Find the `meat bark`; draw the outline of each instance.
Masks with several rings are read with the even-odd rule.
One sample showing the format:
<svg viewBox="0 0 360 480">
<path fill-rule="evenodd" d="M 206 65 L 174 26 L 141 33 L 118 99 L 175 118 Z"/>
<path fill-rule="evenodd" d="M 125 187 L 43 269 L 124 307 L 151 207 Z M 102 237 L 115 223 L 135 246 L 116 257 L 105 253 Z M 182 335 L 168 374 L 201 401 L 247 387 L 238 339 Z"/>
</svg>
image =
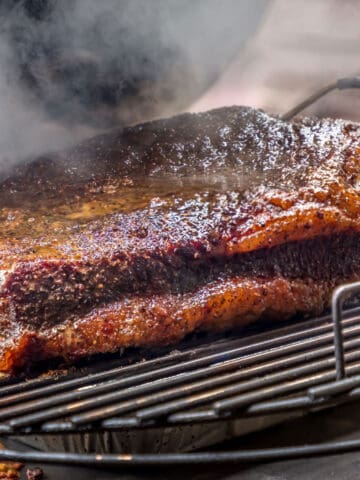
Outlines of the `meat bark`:
<svg viewBox="0 0 360 480">
<path fill-rule="evenodd" d="M 72 359 L 95 353 L 112 351 L 125 346 L 152 346 L 177 341 L 196 329 L 224 329 L 264 317 L 284 318 L 297 312 L 309 314 L 322 311 L 327 304 L 334 286 L 360 277 L 359 215 L 360 211 L 360 126 L 339 120 L 304 119 L 296 122 L 284 122 L 257 110 L 240 107 L 228 107 L 201 114 L 187 114 L 134 127 L 95 138 L 67 152 L 47 155 L 23 165 L 0 182 L 0 268 L 1 272 L 0 309 L 0 370 L 7 371 L 53 357 Z M 100 336 L 94 343 L 90 341 L 96 331 Z"/>
</svg>

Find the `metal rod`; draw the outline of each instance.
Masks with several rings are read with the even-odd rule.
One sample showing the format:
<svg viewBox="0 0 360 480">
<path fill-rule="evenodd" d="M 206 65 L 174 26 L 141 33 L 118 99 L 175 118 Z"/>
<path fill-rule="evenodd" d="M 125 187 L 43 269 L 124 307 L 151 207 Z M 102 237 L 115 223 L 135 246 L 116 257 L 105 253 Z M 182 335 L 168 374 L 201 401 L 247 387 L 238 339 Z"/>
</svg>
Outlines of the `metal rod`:
<svg viewBox="0 0 360 480">
<path fill-rule="evenodd" d="M 199 362 L 195 360 L 187 362 L 193 368 L 188 372 L 181 372 L 181 370 L 187 370 L 185 362 L 181 365 L 176 364 L 173 368 L 165 367 L 165 369 L 154 370 L 151 375 L 129 377 L 125 379 L 114 380 L 105 384 L 95 385 L 93 388 L 78 392 L 77 391 L 20 404 L 6 408 L 0 410 L 0 419 L 6 419 L 20 414 L 21 416 L 11 421 L 12 426 L 18 426 L 40 422 L 61 416 L 74 415 L 75 412 L 105 405 L 115 401 L 118 402 L 147 392 L 154 393 L 158 390 L 191 380 L 208 376 L 257 363 L 278 357 L 310 347 L 320 346 L 332 337 L 329 334 L 308 339 L 301 343 L 296 342 L 248 355 L 242 356 L 240 352 L 233 349 L 221 352 L 221 358 L 230 358 L 235 353 L 239 354 L 238 358 L 227 360 L 217 363 L 212 363 L 215 359 L 219 360 L 219 356 L 204 357 L 206 367 L 198 368 Z M 103 409 L 100 416 L 95 415 L 93 420 L 98 420 L 114 414 L 111 410 Z M 64 401 L 73 403 L 66 403 L 63 407 L 58 404 Z M 356 326 L 356 332 L 360 335 L 360 326 Z M 131 400 L 130 405 L 135 405 L 135 400 Z M 158 374 L 162 374 L 158 380 Z M 110 393 L 99 394 L 110 391 Z M 45 408 L 51 406 L 50 410 Z M 354 330 L 350 328 L 350 333 Z"/>
<path fill-rule="evenodd" d="M 350 284 L 339 287 L 334 291 L 332 298 L 332 313 L 333 317 L 334 339 L 336 374 L 336 380 L 342 380 L 345 376 L 345 368 L 344 353 L 343 340 L 342 323 L 341 325 L 343 304 L 347 296 L 349 296 L 360 292 L 360 282 Z"/>
<path fill-rule="evenodd" d="M 291 119 L 306 108 L 314 103 L 319 99 L 332 91 L 336 90 L 355 89 L 360 88 L 360 77 L 350 77 L 346 78 L 339 79 L 322 88 L 313 94 L 284 114 L 281 118 L 286 121 Z"/>
<path fill-rule="evenodd" d="M 137 384 L 148 379 L 153 380 L 159 374 L 167 376 L 174 373 L 189 370 L 209 364 L 236 357 L 249 355 L 263 350 L 278 347 L 284 349 L 284 345 L 293 341 L 297 341 L 322 332 L 330 330 L 327 325 L 321 325 L 309 330 L 303 325 L 296 328 L 284 329 L 286 333 L 282 336 L 283 329 L 278 329 L 278 335 L 271 338 L 267 335 L 262 334 L 252 337 L 252 341 L 247 343 L 245 339 L 222 342 L 210 348 L 205 347 L 169 355 L 128 366 L 120 366 L 110 370 L 93 374 L 89 374 L 83 377 L 68 380 L 58 381 L 54 380 L 52 384 L 29 391 L 26 389 L 22 392 L 16 391 L 7 396 L 4 392 L 8 392 L 8 387 L 0 390 L 0 407 L 5 407 L 28 400 L 33 400 L 40 397 L 44 397 L 44 401 L 41 405 L 43 409 L 47 404 L 51 405 L 63 403 L 72 399 L 79 400 L 107 390 L 112 391 L 131 384 Z M 56 398 L 49 399 L 50 394 L 56 394 Z M 88 384 L 92 385 L 92 389 L 84 389 Z M 72 389 L 69 395 L 63 392 Z M 348 320 L 352 324 L 353 318 Z"/>
<path fill-rule="evenodd" d="M 318 384 L 328 382 L 334 380 L 335 372 L 327 370 L 328 371 L 318 371 L 311 377 L 307 377 L 287 382 L 287 383 L 277 385 L 271 388 L 264 389 L 260 391 L 256 391 L 243 395 L 237 395 L 215 402 L 213 405 L 214 410 L 220 414 L 227 411 L 233 411 L 269 398 L 286 395 Z M 360 363 L 349 366 L 349 371 L 354 374 L 360 374 Z"/>
<path fill-rule="evenodd" d="M 9 450 L 0 450 L 0 461 L 13 461 L 68 465 L 79 465 L 117 467 L 156 466 L 167 465 L 221 464 L 232 462 L 255 462 L 307 457 L 328 454 L 336 454 L 360 450 L 360 439 L 351 440 L 325 443 L 321 444 L 259 449 L 222 452 L 202 452 L 178 454 L 174 453 L 162 454 L 82 454 L 60 453 L 51 453 L 34 451 L 20 452 Z"/>
<path fill-rule="evenodd" d="M 328 342 L 332 342 L 332 334 L 330 333 L 308 338 L 300 342 L 295 342 L 279 347 L 269 349 L 253 354 L 209 365 L 204 368 L 159 379 L 151 382 L 143 383 L 124 389 L 119 388 L 114 392 L 98 395 L 98 388 L 86 391 L 87 395 L 93 393 L 89 399 L 65 404 L 64 406 L 54 406 L 48 409 L 43 407 L 52 403 L 51 399 L 45 399 L 45 402 L 31 402 L 0 410 L 0 418 L 4 419 L 17 416 L 8 423 L 14 428 L 19 428 L 61 417 L 71 416 L 71 421 L 77 424 L 87 424 L 153 404 L 156 404 L 155 411 L 150 410 L 155 418 L 173 412 L 174 407 L 178 410 L 184 407 L 188 408 L 193 400 L 187 395 L 207 389 L 207 394 L 213 393 L 213 389 L 217 386 L 237 382 L 252 377 L 258 377 L 254 383 L 259 387 L 263 386 L 268 382 L 278 381 L 278 375 L 266 377 L 263 374 L 296 364 L 301 364 L 299 374 L 304 368 L 304 362 L 329 355 L 329 365 L 334 363 L 332 345 L 321 347 Z M 360 335 L 360 325 L 346 329 L 345 337 L 351 339 L 355 334 Z M 356 337 L 345 344 L 347 349 L 358 349 L 360 339 Z M 204 403 L 208 400 L 208 395 L 201 394 L 196 396 L 196 401 Z M 254 378 L 253 381 L 243 383 L 237 387 L 243 390 L 249 383 L 248 389 L 254 382 Z M 165 400 L 181 397 L 179 401 L 169 404 Z M 323 364 L 316 363 L 313 368 L 318 371 L 321 365 L 327 365 L 326 360 Z M 229 390 L 228 386 L 220 390 L 225 394 Z M 85 409 L 85 413 L 76 415 L 76 413 Z M 226 357 L 227 353 L 225 349 L 221 354 Z M 230 372 L 241 367 L 240 371 Z M 289 355 L 300 351 L 301 354 Z M 289 376 L 285 371 L 282 376 Z M 58 402 L 59 398 L 55 398 L 54 403 Z M 180 387 L 170 388 L 180 384 Z M 117 381 L 114 385 L 120 386 Z"/>
<path fill-rule="evenodd" d="M 152 374 L 115 379 L 105 384 L 100 384 L 84 390 L 55 395 L 38 400 L 18 404 L 18 405 L 0 409 L 0 419 L 5 419 L 21 415 L 12 422 L 13 426 L 28 425 L 45 421 L 62 416 L 73 415 L 77 412 L 92 409 L 115 402 L 121 412 L 123 408 L 118 402 L 147 392 L 152 393 L 159 389 L 201 378 L 207 378 L 210 374 L 223 373 L 237 367 L 248 367 L 252 364 L 259 364 L 265 361 L 283 357 L 292 353 L 312 348 L 321 354 L 322 350 L 319 347 L 332 341 L 331 327 L 328 325 L 328 333 L 318 334 L 323 329 L 318 328 L 308 330 L 317 334 L 298 342 L 304 335 L 279 337 L 282 341 L 279 346 L 262 350 L 252 354 L 243 355 L 244 350 L 231 348 L 232 344 L 227 344 L 229 349 L 225 349 L 216 354 L 176 365 L 172 368 L 153 370 Z M 98 412 L 95 416 L 90 415 L 93 421 L 111 416 L 120 412 L 105 408 Z M 349 326 L 346 330 L 346 337 L 350 337 L 360 334 L 360 325 L 352 326 L 353 320 L 347 320 Z M 265 346 L 275 345 L 268 339 Z M 182 370 L 189 370 L 189 365 L 191 369 L 186 373 L 176 373 Z M 129 403 L 135 407 L 137 403 L 133 400 Z M 220 358 L 229 360 L 216 363 Z M 160 372 L 164 378 L 157 379 Z M 110 393 L 99 394 L 110 390 Z M 286 344 L 285 339 L 292 342 Z M 203 368 L 196 368 L 204 364 Z M 66 402 L 63 406 L 58 404 Z M 201 359 L 201 364 L 197 361 Z"/>
<path fill-rule="evenodd" d="M 257 415 L 257 410 L 273 413 L 278 409 L 289 410 L 299 407 L 306 409 L 329 403 L 327 398 L 292 401 L 283 398 L 293 392 L 304 396 L 307 388 L 336 380 L 334 349 L 334 325 L 329 316 L 272 330 L 263 334 L 221 341 L 187 350 L 175 355 L 168 355 L 138 364 L 118 367 L 92 375 L 88 373 L 83 377 L 64 379 L 53 378 L 53 385 L 34 382 L 33 388 L 21 390 L 21 385 L 0 388 L 0 418 L 5 422 L 0 425 L 0 432 L 4 434 L 44 432 L 92 431 L 96 424 L 101 429 L 149 427 L 156 424 L 161 426 L 192 418 L 193 422 L 215 420 L 220 417 Z M 342 355 L 346 350 L 346 361 L 351 362 L 347 370 L 349 375 L 360 373 L 358 366 L 353 364 L 360 359 L 360 308 L 342 312 L 340 307 L 340 316 L 345 318 L 340 325 Z M 351 388 L 335 382 L 329 385 L 330 391 Z M 203 416 L 194 410 L 200 406 L 205 410 Z M 11 395 L 1 396 L 4 390 Z M 347 285 L 350 292 L 355 288 Z M 352 381 L 351 386 L 357 386 L 356 382 Z"/>
<path fill-rule="evenodd" d="M 344 393 L 353 389 L 360 386 L 360 376 L 354 376 L 354 377 L 337 380 L 328 384 L 323 385 L 310 388 L 308 391 L 308 395 L 311 400 L 327 397 Z"/>
<path fill-rule="evenodd" d="M 250 405 L 255 398 L 258 401 L 269 396 L 274 396 L 278 391 L 283 393 L 284 388 L 290 392 L 294 389 L 303 388 L 303 384 L 318 382 L 322 382 L 323 378 L 313 377 L 304 377 L 305 375 L 323 373 L 325 378 L 326 372 L 326 368 L 333 364 L 334 360 L 330 358 L 325 360 L 300 365 L 299 367 L 291 368 L 257 378 L 255 375 L 249 380 L 245 382 L 238 382 L 216 389 L 211 389 L 203 393 L 189 397 L 185 397 L 175 401 L 139 410 L 136 412 L 136 416 L 140 421 L 147 420 L 168 414 L 211 401 L 215 401 L 225 398 L 232 398 L 236 393 L 237 403 L 237 408 L 240 404 L 240 394 L 242 399 L 241 406 Z M 354 352 L 355 359 L 360 359 L 359 352 Z M 217 407 L 218 401 L 214 405 L 215 412 L 219 413 Z M 226 399 L 221 401 L 226 403 Z"/>
</svg>

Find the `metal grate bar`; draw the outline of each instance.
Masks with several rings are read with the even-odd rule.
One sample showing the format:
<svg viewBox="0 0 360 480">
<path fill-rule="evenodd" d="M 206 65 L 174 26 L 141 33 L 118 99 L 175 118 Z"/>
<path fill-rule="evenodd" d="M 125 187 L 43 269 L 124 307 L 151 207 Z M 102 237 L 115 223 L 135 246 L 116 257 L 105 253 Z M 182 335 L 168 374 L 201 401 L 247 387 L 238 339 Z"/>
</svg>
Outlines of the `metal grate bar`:
<svg viewBox="0 0 360 480">
<path fill-rule="evenodd" d="M 201 452 L 181 454 L 170 453 L 166 454 L 83 454 L 57 453 L 29 452 L 16 452 L 8 450 L 0 450 L 0 458 L 3 462 L 9 460 L 23 462 L 60 464 L 61 465 L 76 465 L 110 467 L 127 467 L 179 465 L 212 464 L 269 461 L 274 460 L 300 458 L 317 455 L 336 454 L 360 450 L 360 439 L 351 440 L 312 445 L 306 445 L 263 449 L 245 450 L 229 452 Z"/>
<path fill-rule="evenodd" d="M 193 390 L 214 386 L 214 381 L 223 384 L 232 380 L 237 382 L 251 375 L 260 374 L 287 365 L 292 361 L 301 362 L 327 354 L 331 355 L 325 366 L 333 365 L 333 348 L 331 344 L 325 348 L 317 348 L 324 343 L 332 341 L 332 334 L 327 334 L 308 339 L 300 343 L 296 342 L 291 344 L 231 360 L 227 360 L 202 369 L 195 370 L 170 377 L 166 376 L 157 380 L 138 384 L 134 386 L 138 381 L 138 377 L 134 377 L 116 380 L 95 386 L 92 388 L 59 395 L 55 398 L 49 397 L 31 402 L 26 402 L 0 410 L 0 416 L 2 420 L 20 415 L 8 423 L 13 428 L 34 424 L 63 416 L 96 406 L 102 403 L 117 402 L 113 407 L 103 408 L 86 414 L 71 418 L 72 422 L 78 424 L 98 420 L 142 406 L 148 402 L 162 402 L 160 408 L 165 408 L 164 399 L 174 396 L 185 395 Z M 158 390 L 200 378 L 206 378 L 210 375 L 212 379 L 199 384 L 187 385 L 175 391 L 172 390 L 153 395 Z M 259 364 L 249 371 L 244 370 L 231 375 L 235 378 L 224 374 L 224 372 L 249 365 L 256 364 L 267 358 L 276 359 L 278 363 Z M 360 333 L 360 328 L 352 325 L 345 333 L 346 338 Z M 300 350 L 306 350 L 302 355 L 286 357 L 284 354 Z M 93 396 L 97 392 L 107 390 L 111 387 L 117 391 L 103 395 Z M 261 377 L 252 387 L 261 386 L 265 382 L 273 380 Z M 357 348 L 360 340 L 356 339 L 351 342 L 347 348 Z M 147 392 L 151 393 L 150 397 L 137 397 L 134 401 L 134 397 Z M 169 372 L 168 368 L 158 370 L 161 374 Z M 320 367 L 318 362 L 310 368 L 316 370 Z M 155 378 L 159 375 L 153 370 L 150 377 Z M 64 401 L 71 401 L 62 407 L 57 405 Z M 125 403 L 117 403 L 128 398 L 133 399 Z M 222 373 L 221 377 L 213 377 L 217 373 Z M 284 372 L 283 378 L 288 377 L 288 372 Z M 212 355 L 210 361 L 219 357 Z M 87 400 L 81 400 L 87 396 L 92 396 Z M 313 351 L 307 351 L 306 348 L 313 348 Z M 191 366 L 196 362 L 190 361 Z M 75 398 L 77 402 L 70 402 Z M 23 415 L 30 411 L 30 415 Z M 120 386 L 127 387 L 121 390 Z M 51 408 L 45 409 L 49 404 Z M 210 357 L 205 357 L 208 362 Z M 220 353 L 224 358 L 224 352 Z M 143 373 L 140 379 L 144 379 Z M 274 377 L 275 382 L 278 377 Z"/>
<path fill-rule="evenodd" d="M 343 329 L 341 320 L 342 318 L 343 305 L 346 298 L 360 292 L 360 282 L 350 284 L 338 287 L 334 292 L 332 299 L 332 310 L 334 330 L 334 341 L 336 365 L 336 380 L 340 380 L 345 377 L 346 373 L 345 368 L 345 364 L 343 342 Z M 360 85 L 360 79 L 357 78 L 357 84 Z"/>
<path fill-rule="evenodd" d="M 75 400 L 76 404 L 71 404 L 63 409 L 58 407 L 48 412 L 48 416 L 40 419 L 36 418 L 33 423 L 50 418 L 53 414 L 62 415 L 99 404 L 121 399 L 148 391 L 153 391 L 164 386 L 169 386 L 209 375 L 226 371 L 260 362 L 265 359 L 280 357 L 290 352 L 313 346 L 317 346 L 333 339 L 330 333 L 319 337 L 307 339 L 300 344 L 296 342 L 286 346 L 279 347 L 231 360 L 225 360 L 221 363 L 213 364 L 220 356 L 228 358 L 237 353 L 234 349 L 209 356 L 182 364 L 163 368 L 135 376 L 118 379 L 94 386 L 90 389 L 81 389 L 52 397 L 47 396 L 39 400 L 21 403 L 15 406 L 10 406 L 4 409 L 0 409 L 0 419 L 4 420 L 19 413 L 23 414 L 44 408 Z M 350 328 L 345 334 L 351 336 L 360 333 L 360 326 Z M 192 368 L 187 374 L 183 373 L 169 377 L 170 374 L 179 370 L 186 370 Z M 194 370 L 197 365 L 201 365 L 205 362 L 211 366 L 202 369 Z M 156 381 L 145 383 L 140 382 L 149 379 L 153 380 L 160 376 L 164 377 Z M 5 397 L 3 401 L 9 404 L 13 398 Z M 95 395 L 110 390 L 111 393 L 104 395 Z M 88 397 L 92 397 L 87 401 L 79 401 Z M 31 421 L 29 416 L 26 421 Z M 27 398 L 30 392 L 26 392 Z M 118 391 L 113 392 L 114 388 Z M 122 386 L 123 390 L 119 391 Z"/>
<path fill-rule="evenodd" d="M 29 391 L 27 382 L 9 387 L 0 388 L 0 407 L 7 406 L 40 397 L 48 398 L 49 394 L 58 394 L 63 391 L 78 389 L 77 393 L 82 392 L 80 398 L 86 398 L 88 392 L 83 388 L 92 385 L 91 394 L 111 390 L 117 376 L 121 376 L 120 384 L 116 387 L 127 386 L 131 383 L 138 383 L 149 378 L 154 379 L 154 367 L 160 366 L 157 372 L 167 375 L 222 361 L 225 356 L 229 359 L 261 351 L 261 347 L 264 349 L 279 348 L 292 341 L 299 341 L 309 336 L 310 332 L 305 330 L 265 341 L 260 343 L 256 342 L 251 344 L 234 348 L 234 341 L 228 342 L 223 342 L 215 346 L 222 351 L 198 358 L 199 351 L 182 352 L 142 363 L 128 366 L 122 366 L 103 372 L 60 382 L 53 379 L 52 384 Z M 327 336 L 324 340 L 332 340 L 331 327 L 326 325 Z M 313 335 L 324 330 L 324 326 L 314 328 Z M 193 356 L 198 356 L 195 360 L 186 360 Z M 349 319 L 349 324 L 354 325 L 354 319 Z M 64 401 L 70 400 L 65 396 Z M 137 375 L 131 377 L 132 372 Z M 313 342 L 317 340 L 309 339 Z"/>
<path fill-rule="evenodd" d="M 302 383 L 307 382 L 312 382 L 313 379 L 307 377 L 300 381 L 302 376 L 311 373 L 321 372 L 322 368 L 330 367 L 334 365 L 334 360 L 331 358 L 323 361 L 314 362 L 307 365 L 285 370 L 258 378 L 256 377 L 249 381 L 240 383 L 235 381 L 233 385 L 215 390 L 206 391 L 206 393 L 190 397 L 171 403 L 164 404 L 150 408 L 137 411 L 136 416 L 140 421 L 170 414 L 181 410 L 217 400 L 220 398 L 225 398 L 231 395 L 250 391 L 255 393 L 244 394 L 244 407 L 246 404 L 246 399 L 252 398 L 252 395 L 259 396 L 262 388 L 275 385 L 279 382 L 283 382 L 293 378 L 297 379 L 296 385 L 303 389 Z M 280 388 L 287 388 L 290 393 L 290 383 L 286 383 Z M 360 360 L 360 353 L 355 352 L 356 358 Z M 219 412 L 214 404 L 215 411 Z"/>
<path fill-rule="evenodd" d="M 177 402 L 167 404 L 162 404 L 161 402 L 167 394 L 167 392 L 161 392 L 158 396 L 152 397 L 153 401 L 161 405 L 158 412 L 150 411 L 148 415 L 144 415 L 141 410 L 136 413 L 137 418 L 140 416 L 142 420 L 152 419 L 156 418 L 156 413 L 167 414 L 174 410 L 178 410 L 189 405 Z M 124 429 L 124 421 L 127 426 L 129 420 L 134 426 L 135 419 L 126 419 L 113 419 L 103 423 L 103 427 L 108 428 L 120 427 Z M 80 424 L 84 422 L 92 420 L 100 418 L 104 418 L 106 416 L 105 412 L 99 411 L 100 412 L 93 412 L 89 415 L 85 414 L 83 418 L 79 415 L 79 420 L 76 420 L 76 418 L 72 418 L 73 422 Z M 117 404 L 116 408 L 122 413 L 131 410 L 138 408 L 138 404 L 143 405 L 144 401 L 137 402 L 136 400 L 135 404 L 133 400 L 128 402 Z M 359 347 L 358 339 L 350 341 L 352 342 L 348 345 L 346 343 L 346 350 L 348 350 L 350 346 L 354 351 L 349 353 L 347 360 L 352 361 L 359 359 L 358 345 Z M 259 365 L 252 368 L 237 373 L 244 374 L 245 379 L 248 375 L 251 379 L 258 373 L 262 371 L 264 365 Z M 319 367 L 325 367 L 330 365 L 334 365 L 334 360 L 331 356 L 330 359 L 327 359 L 321 363 L 317 362 L 309 367 L 317 372 Z M 322 356 L 323 353 L 329 352 L 333 352 L 330 346 L 320 351 L 315 351 L 311 352 L 306 355 L 307 360 L 315 358 L 318 356 Z M 289 357 L 281 360 L 280 363 L 283 364 L 288 360 L 291 362 L 293 358 L 293 360 L 304 361 L 304 356 L 300 354 L 289 358 Z M 307 386 L 310 381 L 311 384 L 315 382 L 319 382 L 318 375 L 314 377 L 305 379 Z M 322 381 L 326 381 L 329 379 L 333 378 L 334 372 L 330 371 L 328 376 L 323 376 Z M 48 424 L 46 430 L 50 431 L 54 429 L 54 424 Z M 288 377 L 288 372 L 280 372 L 287 380 Z M 311 406 L 311 401 L 307 400 L 307 404 L 301 407 Z M 114 413 L 114 409 L 109 408 L 106 413 Z M 200 403 L 206 402 L 207 398 L 200 398 Z M 275 381 L 279 378 L 275 377 L 274 379 L 270 375 L 271 382 Z M 184 390 L 178 389 L 179 394 L 184 394 Z M 280 387 L 288 389 L 289 385 L 287 384 Z M 240 388 L 247 390 L 245 383 Z M 207 413 L 207 417 L 209 418 L 215 415 Z M 216 379 L 212 378 L 209 380 L 209 384 Z M 266 390 L 264 395 L 268 396 L 269 392 Z M 188 386 L 185 393 L 189 393 L 189 389 Z M 70 428 L 71 424 L 73 426 L 70 421 L 67 428 Z M 173 395 L 173 391 L 170 390 L 169 394 Z M 224 392 L 227 393 L 226 389 L 223 389 Z M 195 401 L 199 398 L 195 396 Z M 303 365 L 300 371 L 303 371 Z M 298 383 L 301 387 L 304 385 Z M 94 416 L 94 413 L 100 416 Z M 239 388 L 240 383 L 236 388 Z M 193 403 L 191 406 L 194 407 Z M 214 385 L 212 383 L 212 388 Z M 187 397 L 186 401 L 189 399 Z"/>
<path fill-rule="evenodd" d="M 275 329 L 264 333 L 243 338 L 233 338 L 212 342 L 208 345 L 186 348 L 186 343 L 176 352 L 166 353 L 159 357 L 140 362 L 140 353 L 135 358 L 135 364 L 124 358 L 119 360 L 120 364 L 101 371 L 79 374 L 68 377 L 41 378 L 0 386 L 0 433 L 63 432 L 121 428 L 143 428 L 149 426 L 214 420 L 231 416 L 249 416 L 301 409 L 311 409 L 333 402 L 336 394 L 339 402 L 356 398 L 356 391 L 360 385 L 360 307 L 341 314 L 343 298 L 360 285 L 356 284 L 336 291 L 333 301 L 340 314 Z M 349 378 L 339 380 L 338 342 L 341 346 L 340 359 Z"/>
<path fill-rule="evenodd" d="M 296 380 L 277 386 L 272 389 L 265 389 L 262 391 L 251 393 L 247 395 L 240 395 L 217 402 L 212 406 L 219 415 L 225 411 L 237 410 L 253 403 L 269 398 L 282 395 L 307 388 L 316 384 L 333 380 L 336 376 L 334 371 L 321 371 L 312 377 L 300 380 Z M 360 373 L 360 363 L 358 363 L 349 367 L 352 373 L 356 374 Z"/>
<path fill-rule="evenodd" d="M 255 378 L 269 372 L 273 372 L 284 367 L 301 363 L 333 353 L 333 347 L 329 346 L 321 349 L 313 350 L 300 354 L 278 359 L 270 362 L 257 364 L 249 368 L 244 368 L 244 364 L 234 362 L 238 368 L 243 367 L 240 371 L 235 372 L 218 376 L 212 376 L 214 372 L 210 369 L 204 369 L 201 373 L 206 380 L 191 383 L 187 383 L 182 387 L 175 389 L 168 389 L 157 394 L 145 396 L 123 403 L 117 403 L 102 409 L 97 409 L 85 414 L 71 417 L 72 423 L 81 424 L 91 421 L 96 421 L 109 416 L 141 408 L 148 404 L 155 404 L 160 405 L 147 410 L 139 410 L 136 415 L 138 419 L 143 418 L 162 416 L 172 412 L 169 409 L 169 404 L 163 404 L 167 400 L 207 389 L 210 394 L 215 386 L 233 383 L 240 385 L 239 382 L 251 378 L 256 379 L 250 381 L 241 383 L 241 388 L 246 390 L 274 382 L 278 381 L 280 375 L 286 379 L 289 374 L 288 370 L 277 375 L 270 375 L 266 377 Z M 347 348 L 358 348 L 360 344 L 359 338 L 347 344 Z M 226 393 L 228 388 L 222 387 L 220 391 Z M 208 400 L 201 395 L 201 402 L 205 402 Z M 185 381 L 192 380 L 189 375 Z M 315 368 L 319 368 L 319 363 L 317 363 Z M 148 388 L 151 390 L 151 383 Z M 175 402 L 176 406 L 180 402 Z M 334 363 L 331 359 L 330 364 Z M 120 391 L 116 395 L 120 395 Z"/>
</svg>

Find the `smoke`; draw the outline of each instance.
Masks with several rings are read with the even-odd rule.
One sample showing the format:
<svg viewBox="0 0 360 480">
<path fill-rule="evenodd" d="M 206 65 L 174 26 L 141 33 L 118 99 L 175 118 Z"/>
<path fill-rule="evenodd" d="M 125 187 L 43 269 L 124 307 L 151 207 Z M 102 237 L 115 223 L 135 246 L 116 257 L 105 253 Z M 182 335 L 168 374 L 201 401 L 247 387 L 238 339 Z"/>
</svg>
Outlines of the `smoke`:
<svg viewBox="0 0 360 480">
<path fill-rule="evenodd" d="M 4 171 L 23 158 L 68 146 L 84 138 L 107 129 L 130 124 L 174 113 L 182 109 L 198 96 L 218 75 L 254 28 L 266 0 L 178 0 L 2 0 L 0 6 L 0 171 Z"/>
</svg>

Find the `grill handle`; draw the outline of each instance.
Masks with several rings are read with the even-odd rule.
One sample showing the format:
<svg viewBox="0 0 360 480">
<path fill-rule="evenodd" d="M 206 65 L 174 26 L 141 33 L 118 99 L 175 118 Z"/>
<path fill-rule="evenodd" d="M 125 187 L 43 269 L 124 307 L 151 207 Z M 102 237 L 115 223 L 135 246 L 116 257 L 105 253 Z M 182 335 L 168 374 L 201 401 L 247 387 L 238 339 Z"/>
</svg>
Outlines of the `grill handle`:
<svg viewBox="0 0 360 480">
<path fill-rule="evenodd" d="M 336 373 L 336 380 L 342 380 L 346 376 L 344 354 L 342 326 L 341 324 L 343 307 L 345 300 L 354 295 L 360 293 L 360 282 L 354 282 L 354 283 L 343 285 L 335 289 L 332 298 L 332 314 L 334 333 L 334 341 Z M 359 86 L 360 88 L 360 78 L 358 78 Z M 352 79 L 343 79 L 343 81 L 348 80 Z"/>
</svg>

